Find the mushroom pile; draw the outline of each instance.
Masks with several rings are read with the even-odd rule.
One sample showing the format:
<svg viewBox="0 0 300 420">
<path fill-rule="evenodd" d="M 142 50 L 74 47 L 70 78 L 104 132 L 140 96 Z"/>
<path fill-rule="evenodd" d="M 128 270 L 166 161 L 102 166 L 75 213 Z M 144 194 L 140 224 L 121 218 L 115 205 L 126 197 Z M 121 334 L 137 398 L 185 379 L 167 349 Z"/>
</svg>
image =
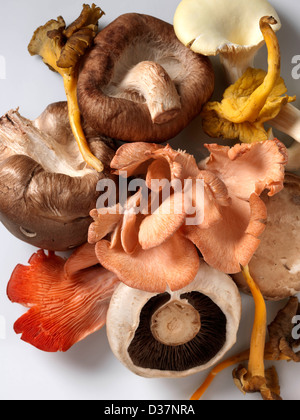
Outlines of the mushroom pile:
<svg viewBox="0 0 300 420">
<path fill-rule="evenodd" d="M 290 154 L 285 145 L 264 128 L 266 121 L 277 128 L 294 97 L 288 96 L 280 71 L 280 52 L 276 32 L 281 26 L 277 13 L 267 1 L 182 0 L 175 13 L 173 25 L 151 16 L 134 13 L 123 14 L 100 31 L 97 23 L 104 13 L 99 7 L 84 5 L 80 17 L 68 26 L 62 17 L 49 21 L 35 31 L 28 48 L 31 55 L 39 55 L 48 66 L 63 77 L 67 101 L 51 104 L 33 122 L 22 116 L 16 108 L 0 118 L 0 220 L 14 236 L 38 248 L 27 265 L 18 265 L 12 273 L 7 289 L 8 299 L 29 308 L 16 322 L 14 328 L 24 341 L 45 352 L 66 351 L 89 335 L 106 326 L 107 336 L 113 355 L 133 373 L 148 378 L 157 377 L 180 378 L 213 369 L 192 399 L 200 398 L 219 371 L 242 362 L 233 372 L 234 382 L 242 392 L 259 392 L 265 400 L 281 399 L 276 370 L 265 370 L 264 360 L 300 360 L 295 348 L 299 343 L 291 338 L 292 320 L 300 311 L 297 295 L 300 290 L 300 177 L 286 171 Z M 198 116 L 202 116 L 204 130 L 212 137 L 237 141 L 234 145 L 206 144 L 208 157 L 199 163 L 190 152 L 172 149 L 172 140 Z M 252 295 L 255 305 L 255 319 L 249 349 L 230 359 L 223 359 L 237 341 L 242 312 L 241 292 Z M 222 102 L 209 102 L 214 91 L 215 75 L 209 56 L 219 53 L 232 85 L 225 91 Z M 266 300 L 290 300 L 270 326 L 268 342 Z M 252 68 L 254 55 L 265 41 L 268 49 L 268 72 Z M 226 15 L 207 20 L 204 9 L 226 11 Z M 56 253 L 71 250 L 64 259 Z M 247 25 L 250 16 L 254 27 Z"/>
</svg>

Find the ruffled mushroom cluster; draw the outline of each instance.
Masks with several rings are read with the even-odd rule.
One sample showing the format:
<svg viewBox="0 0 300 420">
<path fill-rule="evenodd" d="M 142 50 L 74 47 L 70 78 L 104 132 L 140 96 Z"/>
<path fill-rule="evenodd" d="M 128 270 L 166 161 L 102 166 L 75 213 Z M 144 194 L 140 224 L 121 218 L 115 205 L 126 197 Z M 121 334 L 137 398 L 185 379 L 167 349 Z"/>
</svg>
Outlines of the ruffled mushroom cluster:
<svg viewBox="0 0 300 420">
<path fill-rule="evenodd" d="M 240 365 L 233 371 L 234 382 L 242 392 L 260 392 L 264 399 L 281 399 L 276 370 L 265 370 L 264 360 L 300 360 L 295 348 L 298 342 L 289 340 L 291 317 L 299 313 L 297 294 L 300 290 L 300 248 L 289 239 L 299 233 L 300 183 L 298 176 L 286 173 L 290 152 L 282 142 L 265 130 L 264 123 L 271 121 L 276 127 L 295 98 L 287 95 L 284 81 L 280 77 L 280 53 L 275 31 L 282 26 L 276 13 L 266 0 L 243 1 L 242 12 L 249 10 L 237 25 L 237 2 L 212 1 L 220 13 L 228 2 L 226 34 L 215 33 L 225 16 L 208 21 L 203 11 L 209 4 L 200 0 L 183 0 L 176 11 L 173 25 L 151 16 L 133 13 L 122 15 L 99 32 L 98 21 L 105 13 L 95 5 L 84 5 L 80 17 L 68 27 L 61 16 L 36 29 L 29 46 L 30 55 L 39 55 L 48 66 L 63 77 L 67 101 L 51 104 L 34 122 L 22 117 L 17 109 L 0 118 L 0 219 L 13 235 L 40 249 L 30 258 L 28 265 L 18 265 L 12 273 L 7 290 L 9 299 L 29 309 L 16 322 L 14 328 L 24 341 L 46 352 L 65 351 L 105 325 L 112 352 L 131 372 L 146 377 L 183 377 L 212 368 L 212 372 L 192 398 L 200 398 L 218 372 L 229 366 L 248 361 L 248 366 Z M 199 163 L 188 151 L 172 149 L 172 139 L 201 114 L 204 129 L 212 138 L 237 139 L 236 145 L 204 144 L 209 156 Z M 255 305 L 255 317 L 250 348 L 233 358 L 221 361 L 236 342 L 241 319 L 241 291 L 252 294 Z M 227 89 L 221 102 L 209 102 L 214 90 L 214 69 L 208 57 L 218 52 L 234 84 Z M 270 341 L 266 342 L 267 330 L 266 299 L 280 300 L 285 298 L 291 299 L 269 328 Z M 265 40 L 268 50 L 268 73 L 248 67 L 255 54 Z M 251 16 L 254 27 L 247 36 L 240 31 Z M 73 253 L 64 258 L 55 253 L 71 249 Z"/>
<path fill-rule="evenodd" d="M 199 265 L 198 249 L 206 262 L 212 267 L 227 274 L 237 273 L 241 271 L 240 265 L 247 266 L 259 244 L 259 237 L 265 228 L 266 208 L 259 196 L 264 190 L 269 190 L 269 196 L 273 196 L 283 188 L 284 168 L 286 161 L 285 147 L 279 142 L 273 140 L 247 146 L 238 144 L 232 148 L 211 144 L 206 146 L 210 152 L 210 157 L 200 170 L 193 156 L 181 151 L 175 151 L 169 146 L 142 143 L 122 145 L 117 151 L 111 163 L 116 174 L 125 173 L 130 177 L 139 175 L 145 178 L 147 187 L 146 208 L 141 207 L 142 193 L 140 189 L 137 193 L 130 197 L 123 208 L 98 209 L 92 212 L 94 219 L 89 231 L 89 242 L 96 244 L 96 254 L 101 264 L 118 275 L 127 285 L 149 291 L 164 291 L 167 285 L 171 290 L 177 290 L 188 285 L 195 276 Z M 170 187 L 164 197 L 163 191 L 157 187 L 156 180 L 165 180 Z M 203 195 L 197 194 L 197 181 L 201 182 L 203 189 Z M 155 207 L 148 211 L 148 204 L 155 203 Z"/>
</svg>

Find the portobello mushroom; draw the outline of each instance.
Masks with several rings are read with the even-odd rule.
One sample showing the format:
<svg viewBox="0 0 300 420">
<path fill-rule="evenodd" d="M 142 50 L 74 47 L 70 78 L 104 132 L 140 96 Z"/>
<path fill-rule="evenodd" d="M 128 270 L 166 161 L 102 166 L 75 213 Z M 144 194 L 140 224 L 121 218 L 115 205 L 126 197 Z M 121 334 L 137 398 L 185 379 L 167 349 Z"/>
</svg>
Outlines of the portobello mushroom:
<svg viewBox="0 0 300 420">
<path fill-rule="evenodd" d="M 115 152 L 114 143 L 110 140 L 99 136 L 85 124 L 84 128 L 91 148 L 95 154 L 105 163 L 105 169 L 103 173 L 99 173 L 95 170 L 87 167 L 79 151 L 69 123 L 67 105 L 66 101 L 49 105 L 43 113 L 36 120 L 31 121 L 21 116 L 18 110 L 12 110 L 0 118 L 0 219 L 4 226 L 16 237 L 36 247 L 53 251 L 65 251 L 83 244 L 87 239 L 88 228 L 91 222 L 89 214 L 94 207 L 100 193 L 95 190 L 99 180 L 107 177 L 111 178 L 109 167 L 112 158 Z"/>
</svg>

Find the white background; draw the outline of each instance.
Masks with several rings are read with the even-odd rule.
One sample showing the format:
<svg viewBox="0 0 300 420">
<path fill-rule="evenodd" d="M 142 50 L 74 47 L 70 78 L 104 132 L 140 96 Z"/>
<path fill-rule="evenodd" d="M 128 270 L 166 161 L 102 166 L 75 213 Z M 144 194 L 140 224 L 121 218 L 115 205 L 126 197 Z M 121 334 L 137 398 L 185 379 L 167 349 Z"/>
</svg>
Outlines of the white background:
<svg viewBox="0 0 300 420">
<path fill-rule="evenodd" d="M 0 400 L 15 400 L 19 399 L 30 400 L 76 399 L 87 400 L 151 400 L 175 400 L 188 399 L 205 377 L 205 373 L 182 379 L 146 379 L 135 376 L 119 363 L 112 354 L 107 341 L 105 328 L 77 344 L 68 353 L 46 354 L 23 342 L 13 331 L 13 324 L 24 312 L 24 308 L 10 302 L 6 296 L 6 286 L 14 267 L 19 263 L 25 264 L 36 249 L 14 238 L 0 225 L 0 325 L 5 321 L 5 338 L 0 329 Z M 18 106 L 22 115 L 32 119 L 36 118 L 49 103 L 65 99 L 62 81 L 59 75 L 53 73 L 36 57 L 31 57 L 27 51 L 27 46 L 35 29 L 50 19 L 62 15 L 68 24 L 79 15 L 83 2 L 79 0 L 1 0 L 0 31 L 0 56 L 4 57 L 6 65 L 6 80 L 0 80 L 0 115 Z M 300 4 L 299 0 L 271 0 L 282 21 L 283 27 L 278 34 L 282 51 L 282 73 L 291 95 L 299 94 L 296 104 L 299 108 L 300 89 L 300 80 L 292 80 L 292 57 L 300 54 L 300 28 L 299 24 Z M 107 14 L 101 20 L 101 28 L 123 13 L 134 12 L 150 14 L 171 23 L 179 0 L 103 0 L 98 4 Z M 261 399 L 258 395 L 243 396 L 234 386 L 231 377 L 231 369 L 228 369 L 217 378 L 204 396 L 206 400 L 250 400 Z M 276 366 L 280 379 L 284 400 L 300 399 L 300 365 L 278 362 Z M 210 141 L 202 132 L 199 117 L 171 143 L 174 148 L 180 147 L 195 154 L 196 158 L 200 158 L 203 143 Z M 253 302 L 251 298 L 243 295 L 243 315 L 237 344 L 229 353 L 230 355 L 249 347 L 253 318 Z M 218 59 L 213 59 L 217 80 L 215 98 L 224 87 L 224 79 L 218 63 Z M 285 302 L 268 302 L 268 316 L 270 322 L 277 311 Z M 255 67 L 266 68 L 266 51 L 264 46 L 255 60 Z"/>
</svg>

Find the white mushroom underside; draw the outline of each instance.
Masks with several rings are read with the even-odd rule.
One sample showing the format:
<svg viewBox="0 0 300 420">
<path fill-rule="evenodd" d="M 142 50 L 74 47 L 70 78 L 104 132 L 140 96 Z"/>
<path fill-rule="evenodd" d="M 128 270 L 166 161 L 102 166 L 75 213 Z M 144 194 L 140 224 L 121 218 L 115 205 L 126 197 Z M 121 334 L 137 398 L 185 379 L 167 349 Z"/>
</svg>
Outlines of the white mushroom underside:
<svg viewBox="0 0 300 420">
<path fill-rule="evenodd" d="M 4 154 L 1 158 L 11 155 L 25 155 L 31 158 L 42 166 L 47 172 L 64 174 L 73 177 L 81 177 L 92 171 L 87 167 L 81 155 L 75 139 L 72 136 L 67 144 L 61 144 L 54 138 L 35 127 L 35 123 L 23 117 L 19 114 L 18 110 L 13 110 L 0 119 L 0 137 L 1 149 Z"/>
</svg>

